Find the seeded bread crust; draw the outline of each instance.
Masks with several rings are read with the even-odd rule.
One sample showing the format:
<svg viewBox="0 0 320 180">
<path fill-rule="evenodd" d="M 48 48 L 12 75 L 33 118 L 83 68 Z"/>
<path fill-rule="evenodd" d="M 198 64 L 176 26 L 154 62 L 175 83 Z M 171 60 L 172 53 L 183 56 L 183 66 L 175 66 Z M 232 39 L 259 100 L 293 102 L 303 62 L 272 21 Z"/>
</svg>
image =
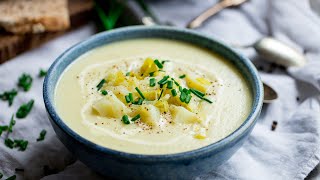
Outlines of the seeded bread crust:
<svg viewBox="0 0 320 180">
<path fill-rule="evenodd" d="M 69 16 L 67 4 L 67 0 L 0 0 L 0 26 L 7 31 L 16 34 L 36 33 L 45 32 L 52 32 L 56 31 L 65 30 L 70 26 Z"/>
</svg>

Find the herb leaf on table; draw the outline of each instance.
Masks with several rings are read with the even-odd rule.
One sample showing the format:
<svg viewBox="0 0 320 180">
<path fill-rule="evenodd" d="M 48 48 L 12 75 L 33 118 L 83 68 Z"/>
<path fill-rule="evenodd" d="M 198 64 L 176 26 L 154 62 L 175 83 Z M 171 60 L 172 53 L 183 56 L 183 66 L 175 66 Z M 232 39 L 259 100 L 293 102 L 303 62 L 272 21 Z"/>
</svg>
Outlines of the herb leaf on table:
<svg viewBox="0 0 320 180">
<path fill-rule="evenodd" d="M 43 141 L 45 138 L 46 134 L 46 130 L 42 130 L 39 135 L 39 139 L 38 137 L 37 141 Z"/>
<path fill-rule="evenodd" d="M 12 91 L 6 91 L 2 94 L 0 94 L 0 99 L 2 99 L 4 101 L 8 101 L 9 105 L 10 106 L 11 106 L 15 97 L 18 93 L 15 89 L 10 90 Z"/>
<path fill-rule="evenodd" d="M 26 73 L 22 74 L 19 78 L 18 83 L 18 87 L 22 88 L 25 91 L 29 91 L 32 85 L 33 78 L 28 74 L 24 74 Z"/>
<path fill-rule="evenodd" d="M 32 108 L 34 103 L 34 100 L 30 100 L 29 102 L 20 106 L 16 114 L 16 117 L 22 119 L 20 118 L 24 118 L 28 115 Z"/>
</svg>

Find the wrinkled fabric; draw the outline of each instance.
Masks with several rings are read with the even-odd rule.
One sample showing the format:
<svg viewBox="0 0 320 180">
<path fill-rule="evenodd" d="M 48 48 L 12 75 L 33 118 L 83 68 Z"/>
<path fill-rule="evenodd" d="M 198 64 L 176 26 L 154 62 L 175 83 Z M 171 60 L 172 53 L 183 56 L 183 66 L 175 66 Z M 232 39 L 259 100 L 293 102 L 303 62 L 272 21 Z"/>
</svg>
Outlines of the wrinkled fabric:
<svg viewBox="0 0 320 180">
<path fill-rule="evenodd" d="M 319 164 L 320 158 L 320 31 L 320 17 L 311 11 L 308 1 L 304 0 L 251 0 L 239 8 L 230 8 L 219 13 L 204 24 L 198 31 L 229 44 L 248 45 L 265 36 L 271 36 L 290 45 L 306 55 L 308 62 L 304 67 L 283 69 L 279 68 L 272 69 L 271 64 L 258 57 L 253 49 L 234 49 L 248 56 L 258 68 L 263 81 L 278 91 L 279 99 L 272 104 L 264 105 L 261 115 L 252 133 L 242 147 L 225 163 L 207 174 L 202 175 L 196 179 L 303 179 Z M 10 137 L 25 138 L 30 141 L 26 152 L 8 149 L 0 142 L 0 168 L 6 176 L 14 174 L 14 168 L 24 168 L 26 172 L 18 174 L 19 178 L 54 180 L 63 179 L 105 179 L 92 171 L 80 162 L 75 160 L 56 137 L 47 118 L 42 98 L 42 80 L 36 77 L 40 68 L 48 68 L 57 56 L 73 44 L 85 39 L 95 32 L 92 24 L 79 29 L 54 40 L 39 48 L 23 54 L 0 66 L 0 92 L 11 89 L 15 86 L 19 75 L 23 72 L 31 73 L 35 77 L 33 86 L 29 93 L 20 92 L 10 109 L 7 102 L 0 102 L 0 124 L 8 124 L 11 116 L 21 104 L 35 98 L 35 107 L 26 119 L 18 120 Z M 151 0 L 147 0 L 149 5 L 161 22 L 169 21 L 179 27 L 185 27 L 190 20 L 202 11 L 217 1 L 213 0 Z M 48 131 L 46 138 L 43 142 L 35 142 L 42 128 Z M 43 172 L 43 165 L 50 166 L 53 174 L 45 176 Z M 276 131 L 271 131 L 272 121 L 278 121 Z M 1 140 L 5 139 L 3 134 Z"/>
</svg>

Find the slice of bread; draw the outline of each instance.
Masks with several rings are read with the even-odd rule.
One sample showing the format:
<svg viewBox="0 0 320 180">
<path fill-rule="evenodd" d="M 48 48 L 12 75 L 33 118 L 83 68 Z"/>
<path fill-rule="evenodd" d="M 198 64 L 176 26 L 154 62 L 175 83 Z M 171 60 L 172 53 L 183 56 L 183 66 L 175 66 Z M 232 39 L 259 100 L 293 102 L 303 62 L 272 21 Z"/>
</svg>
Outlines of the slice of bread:
<svg viewBox="0 0 320 180">
<path fill-rule="evenodd" d="M 67 0 L 0 0 L 0 26 L 7 31 L 17 34 L 33 33 L 48 32 L 58 31 L 67 29 L 70 26 L 67 3 Z"/>
</svg>

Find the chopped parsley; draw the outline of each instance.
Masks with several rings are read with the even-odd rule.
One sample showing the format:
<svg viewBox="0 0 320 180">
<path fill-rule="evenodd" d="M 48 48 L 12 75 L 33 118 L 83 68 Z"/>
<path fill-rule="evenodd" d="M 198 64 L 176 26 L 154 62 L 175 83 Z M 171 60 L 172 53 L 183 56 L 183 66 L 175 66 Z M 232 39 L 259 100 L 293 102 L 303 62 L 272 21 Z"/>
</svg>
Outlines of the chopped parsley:
<svg viewBox="0 0 320 180">
<path fill-rule="evenodd" d="M 15 97 L 18 93 L 15 89 L 10 90 L 12 91 L 7 91 L 2 94 L 0 94 L 0 99 L 4 101 L 8 101 L 10 107 L 13 103 L 13 101 Z"/>
<path fill-rule="evenodd" d="M 97 86 L 96 86 L 98 91 L 101 89 L 106 81 L 105 79 L 102 79 Z"/>
<path fill-rule="evenodd" d="M 47 131 L 43 129 L 40 133 L 38 139 L 37 137 L 37 141 L 43 141 L 45 138 Z"/>
<path fill-rule="evenodd" d="M 18 83 L 18 87 L 22 88 L 25 91 L 29 91 L 32 85 L 32 81 L 33 81 L 32 77 L 28 74 L 25 73 L 23 74 L 19 77 Z"/>
<path fill-rule="evenodd" d="M 0 171 L 0 180 L 3 176 L 3 175 Z"/>
<path fill-rule="evenodd" d="M 158 61 L 160 60 L 157 59 L 155 61 L 154 59 L 154 63 L 158 66 L 157 67 L 161 69 L 163 68 L 163 64 Z"/>
<path fill-rule="evenodd" d="M 24 118 L 28 115 L 32 108 L 34 103 L 34 100 L 30 100 L 29 102 L 20 106 L 16 114 L 16 117 L 22 119 L 20 118 Z"/>
<path fill-rule="evenodd" d="M 47 71 L 42 69 L 40 69 L 38 76 L 38 77 L 42 78 L 40 77 L 45 77 L 47 73 Z"/>
</svg>

